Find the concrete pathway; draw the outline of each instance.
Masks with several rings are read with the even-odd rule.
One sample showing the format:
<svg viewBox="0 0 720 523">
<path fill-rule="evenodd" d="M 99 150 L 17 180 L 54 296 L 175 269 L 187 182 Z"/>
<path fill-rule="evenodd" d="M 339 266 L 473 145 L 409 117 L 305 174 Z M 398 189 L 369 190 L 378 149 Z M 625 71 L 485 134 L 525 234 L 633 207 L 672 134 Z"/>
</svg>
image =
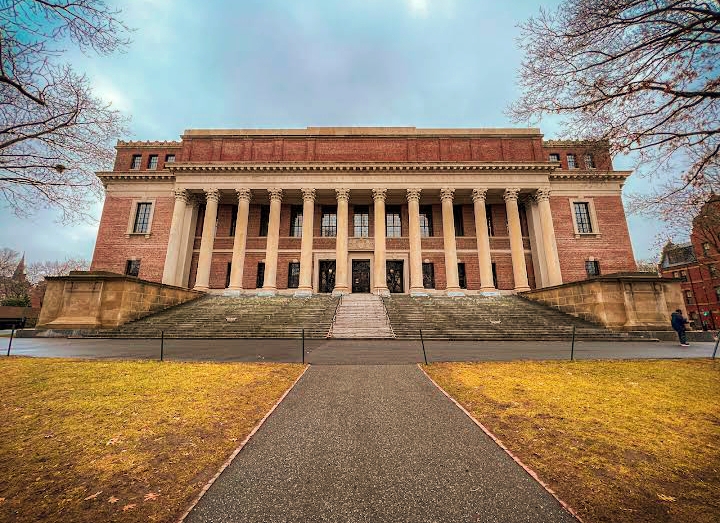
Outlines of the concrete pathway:
<svg viewBox="0 0 720 523">
<path fill-rule="evenodd" d="M 300 362 L 302 355 L 301 339 L 203 339 L 187 340 L 166 339 L 164 346 L 164 357 L 169 360 L 198 361 L 249 361 Z M 139 340 L 40 338 L 20 338 L 13 340 L 11 353 L 15 355 L 45 357 L 136 359 L 160 359 L 160 340 Z M 316 364 L 410 364 L 424 361 L 420 340 L 306 340 L 306 362 Z M 544 342 L 450 341 L 433 340 L 425 342 L 428 361 L 463 361 L 568 359 L 570 355 L 570 342 Z M 694 342 L 688 348 L 681 347 L 675 342 L 603 342 L 577 341 L 574 355 L 578 359 L 695 358 L 711 356 L 714 346 L 713 342 Z M 6 353 L 8 340 L 0 338 L 0 357 Z"/>
<path fill-rule="evenodd" d="M 213 522 L 537 522 L 547 523 L 576 521 L 432 384 L 416 366 L 327 366 L 313 366 L 204 496 L 186 520 L 190 523 Z"/>
</svg>

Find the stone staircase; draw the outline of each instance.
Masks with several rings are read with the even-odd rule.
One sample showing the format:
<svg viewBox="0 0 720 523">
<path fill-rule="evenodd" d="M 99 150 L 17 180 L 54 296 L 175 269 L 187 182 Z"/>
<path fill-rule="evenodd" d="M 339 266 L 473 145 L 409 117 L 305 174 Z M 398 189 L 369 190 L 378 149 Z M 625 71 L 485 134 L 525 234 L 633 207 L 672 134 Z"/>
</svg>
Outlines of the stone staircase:
<svg viewBox="0 0 720 523">
<path fill-rule="evenodd" d="M 334 338 L 395 338 L 382 299 L 378 296 L 371 294 L 349 294 L 342 297 L 335 318 L 328 336 Z"/>
<path fill-rule="evenodd" d="M 632 341 L 649 339 L 635 334 L 615 332 L 518 296 L 484 297 L 480 296 L 452 297 L 433 296 L 427 297 L 413 297 L 406 295 L 394 295 L 383 299 L 396 338 L 420 338 L 420 328 L 424 338 L 434 339 L 513 340 L 545 341 L 570 339 L 573 325 L 576 329 L 576 339 Z"/>
<path fill-rule="evenodd" d="M 97 331 L 87 334 L 86 337 L 142 338 L 160 337 L 162 330 L 166 338 L 296 338 L 301 336 L 304 328 L 306 338 L 325 338 L 330 327 L 339 299 L 328 295 L 314 295 L 308 298 L 295 298 L 287 296 L 264 297 L 248 296 L 235 297 L 215 296 L 206 296 L 185 304 L 179 305 L 124 325 L 110 331 Z"/>
</svg>

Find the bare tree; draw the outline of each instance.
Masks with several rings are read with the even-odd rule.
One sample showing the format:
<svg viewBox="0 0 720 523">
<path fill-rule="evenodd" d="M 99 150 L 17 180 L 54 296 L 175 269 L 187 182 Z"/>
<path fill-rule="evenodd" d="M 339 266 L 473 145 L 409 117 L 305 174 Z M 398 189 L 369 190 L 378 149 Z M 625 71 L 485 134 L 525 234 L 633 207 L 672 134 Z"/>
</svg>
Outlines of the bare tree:
<svg viewBox="0 0 720 523">
<path fill-rule="evenodd" d="M 669 0 L 566 0 L 553 12 L 544 11 L 521 25 L 519 44 L 525 53 L 518 80 L 522 95 L 508 110 L 514 121 L 535 122 L 548 113 L 563 117 L 562 133 L 566 138 L 609 140 L 612 153 L 635 153 L 648 175 L 654 177 L 661 173 L 677 172 L 677 166 L 682 165 L 683 175 L 657 188 L 653 194 L 635 200 L 635 209 L 656 209 L 666 198 L 700 187 L 706 192 L 720 190 L 720 6 L 717 1 Z"/>
<path fill-rule="evenodd" d="M 5 248 L 0 248 L 0 278 L 6 278 L 12 276 L 20 259 L 20 254 L 12 249 L 4 247 Z"/>
<path fill-rule="evenodd" d="M 111 9 L 101 0 L 0 0 L 0 196 L 17 215 L 26 215 L 41 207 L 56 207 L 61 211 L 63 220 L 87 218 L 88 202 L 97 199 L 103 189 L 93 173 L 112 162 L 114 141 L 124 132 L 125 119 L 119 112 L 93 95 L 87 78 L 59 61 L 64 45 L 71 44 L 86 52 L 110 54 L 126 45 L 128 29 L 118 17 L 118 12 Z"/>
<path fill-rule="evenodd" d="M 657 275 L 659 270 L 658 269 L 658 265 L 656 261 L 649 259 L 644 259 L 640 260 L 636 260 L 636 268 L 637 272 L 645 273 L 649 273 Z"/>
<path fill-rule="evenodd" d="M 36 285 L 43 283 L 43 279 L 47 276 L 62 276 L 67 275 L 72 271 L 84 271 L 89 269 L 90 263 L 87 259 L 81 258 L 67 258 L 63 260 L 59 260 L 39 262 L 35 262 L 28 265 L 27 270 L 27 278 L 31 284 Z"/>
</svg>

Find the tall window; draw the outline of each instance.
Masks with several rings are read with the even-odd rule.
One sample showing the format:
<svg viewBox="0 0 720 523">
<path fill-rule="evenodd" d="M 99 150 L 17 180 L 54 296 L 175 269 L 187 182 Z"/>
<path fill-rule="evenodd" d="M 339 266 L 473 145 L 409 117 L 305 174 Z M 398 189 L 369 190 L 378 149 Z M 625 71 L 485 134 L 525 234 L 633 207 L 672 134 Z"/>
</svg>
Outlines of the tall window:
<svg viewBox="0 0 720 523">
<path fill-rule="evenodd" d="M 125 273 L 126 275 L 131 276 L 138 277 L 139 275 L 140 264 L 140 260 L 136 259 L 137 260 L 127 260 L 126 264 Z"/>
<path fill-rule="evenodd" d="M 709 271 L 711 278 L 717 278 L 719 274 L 716 265 L 712 264 L 713 265 L 709 265 Z"/>
<path fill-rule="evenodd" d="M 288 288 L 299 288 L 300 263 L 299 262 L 290 262 L 288 272 Z"/>
<path fill-rule="evenodd" d="M 386 212 L 386 236 L 389 238 L 402 236 L 402 232 L 401 219 L 400 208 L 394 206 L 392 207 L 387 207 Z"/>
<path fill-rule="evenodd" d="M 575 154 L 567 154 L 567 159 L 568 169 L 576 169 L 577 167 L 577 163 Z"/>
<path fill-rule="evenodd" d="M 149 223 L 152 205 L 152 203 L 148 202 L 141 202 L 137 204 L 135 218 L 133 228 L 133 233 L 147 233 L 149 228 Z"/>
<path fill-rule="evenodd" d="M 263 262 L 259 262 L 257 267 L 256 286 L 259 289 L 263 287 L 264 283 L 265 263 Z"/>
<path fill-rule="evenodd" d="M 455 232 L 455 236 L 460 237 L 464 236 L 463 215 L 463 210 L 461 205 L 454 205 L 453 208 L 453 213 Z"/>
<path fill-rule="evenodd" d="M 419 214 L 420 222 L 420 229 L 421 237 L 432 237 L 433 235 L 432 210 L 432 206 L 421 206 Z"/>
<path fill-rule="evenodd" d="M 560 162 L 560 155 L 557 153 L 550 153 L 549 156 L 549 161 L 552 162 Z"/>
<path fill-rule="evenodd" d="M 575 202 L 574 207 L 577 229 L 579 233 L 592 233 L 593 231 L 590 217 L 589 204 L 588 202 Z"/>
<path fill-rule="evenodd" d="M 360 237 L 365 238 L 369 237 L 369 206 L 355 206 L 353 212 L 354 237 Z"/>
<path fill-rule="evenodd" d="M 586 260 L 585 264 L 586 272 L 589 277 L 600 276 L 600 271 L 599 262 L 596 260 Z"/>
<path fill-rule="evenodd" d="M 465 263 L 458 263 L 458 275 L 459 285 L 461 289 L 467 289 L 467 285 L 466 270 Z"/>
<path fill-rule="evenodd" d="M 486 205 L 485 207 L 487 224 L 488 230 L 488 235 L 490 236 L 494 236 L 494 227 L 493 222 L 492 209 L 491 205 Z"/>
<path fill-rule="evenodd" d="M 131 164 L 130 169 L 131 169 L 135 170 L 140 169 L 141 163 L 141 155 L 137 154 L 132 156 Z"/>
<path fill-rule="evenodd" d="M 237 222 L 238 208 L 237 206 L 232 206 L 230 227 L 229 236 L 234 236 L 236 233 Z"/>
<path fill-rule="evenodd" d="M 691 290 L 686 290 L 685 293 L 686 303 L 688 304 L 692 304 L 693 302 L 693 294 Z"/>
<path fill-rule="evenodd" d="M 302 237 L 303 219 L 303 207 L 294 205 L 291 208 L 290 233 L 290 237 Z"/>
<path fill-rule="evenodd" d="M 703 244 L 702 242 L 702 247 L 703 253 L 705 256 L 709 256 L 710 254 L 711 246 L 709 242 L 704 242 Z"/>
<path fill-rule="evenodd" d="M 427 289 L 435 289 L 434 264 L 432 263 L 426 263 L 422 263 L 423 283 L 423 287 Z"/>
<path fill-rule="evenodd" d="M 232 265 L 232 262 L 227 262 L 226 275 L 225 284 L 225 288 L 228 288 L 230 285 L 230 281 Z"/>
<path fill-rule="evenodd" d="M 720 300 L 720 287 L 716 287 L 715 290 L 716 298 L 719 302 Z"/>
<path fill-rule="evenodd" d="M 166 154 L 165 159 L 165 163 L 174 163 L 176 158 L 175 154 Z"/>
<path fill-rule="evenodd" d="M 323 206 L 321 210 L 321 237 L 333 237 L 337 236 L 337 208 L 334 206 Z"/>
<path fill-rule="evenodd" d="M 158 163 L 158 155 L 150 155 L 148 159 L 148 169 L 153 170 L 157 169 Z"/>
<path fill-rule="evenodd" d="M 594 158 L 592 154 L 588 154 L 584 157 L 586 169 L 595 169 L 595 165 Z"/>
<path fill-rule="evenodd" d="M 260 209 L 260 218 L 259 231 L 258 236 L 262 237 L 266 237 L 268 234 L 269 219 L 270 211 L 270 206 L 263 205 Z"/>
</svg>

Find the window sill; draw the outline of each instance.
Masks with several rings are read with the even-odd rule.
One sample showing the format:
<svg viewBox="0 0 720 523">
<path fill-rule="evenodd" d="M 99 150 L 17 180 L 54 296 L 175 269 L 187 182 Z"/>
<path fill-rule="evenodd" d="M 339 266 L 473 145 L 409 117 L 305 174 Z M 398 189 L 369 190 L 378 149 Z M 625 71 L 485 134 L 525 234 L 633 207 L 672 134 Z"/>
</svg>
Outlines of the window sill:
<svg viewBox="0 0 720 523">
<path fill-rule="evenodd" d="M 575 238 L 600 238 L 602 235 L 599 233 L 579 233 L 575 232 Z"/>
<path fill-rule="evenodd" d="M 139 233 L 129 232 L 131 233 L 126 233 L 125 236 L 126 238 L 135 237 L 139 237 L 144 236 L 145 238 L 149 238 L 151 237 L 151 233 L 150 232 L 144 233 Z"/>
</svg>

